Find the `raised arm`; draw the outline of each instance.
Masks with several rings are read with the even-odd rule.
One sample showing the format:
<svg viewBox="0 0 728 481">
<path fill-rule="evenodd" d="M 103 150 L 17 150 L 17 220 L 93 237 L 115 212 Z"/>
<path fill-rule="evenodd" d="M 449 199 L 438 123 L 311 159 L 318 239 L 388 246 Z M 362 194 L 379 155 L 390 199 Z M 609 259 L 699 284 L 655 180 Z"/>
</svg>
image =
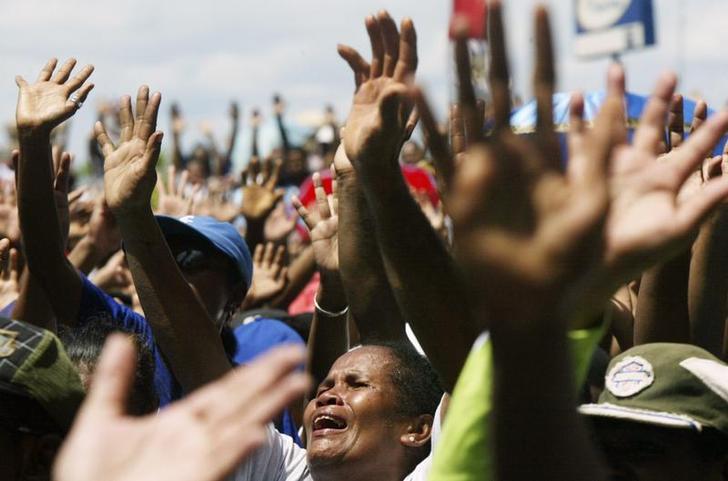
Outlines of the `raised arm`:
<svg viewBox="0 0 728 481">
<path fill-rule="evenodd" d="M 457 172 L 449 205 L 454 222 L 458 256 L 475 297 L 481 324 L 486 316 L 491 329 L 494 366 L 494 416 L 495 462 L 498 480 L 604 480 L 586 430 L 578 418 L 565 331 L 582 300 L 579 294 L 585 283 L 598 270 L 604 221 L 609 207 L 607 172 L 613 139 L 611 129 L 619 121 L 621 98 L 612 95 L 607 100 L 592 132 L 578 131 L 585 141 L 581 148 L 571 152 L 570 161 L 582 167 L 580 177 L 560 173 L 560 157 L 552 124 L 553 63 L 547 13 L 540 7 L 536 12 L 536 69 L 534 80 L 538 109 L 538 122 L 534 145 L 511 132 L 509 80 L 500 2 L 489 2 L 491 63 L 490 82 L 495 108 L 495 130 L 488 142 L 478 142 L 469 147 Z M 533 396 L 523 396 L 523 392 L 537 393 Z"/>
<path fill-rule="evenodd" d="M 366 22 L 374 53 L 370 68 L 361 63 L 359 54 L 349 47 L 340 47 L 339 52 L 353 68 L 355 75 L 363 82 L 358 86 L 343 137 L 346 152 L 355 169 L 371 215 L 388 280 L 402 313 L 409 322 L 432 363 L 444 380 L 446 389 L 452 389 L 478 332 L 474 325 L 463 283 L 447 248 L 411 195 L 402 175 L 398 161 L 400 148 L 410 133 L 413 101 L 408 94 L 407 83 L 415 73 L 417 62 L 416 35 L 411 19 L 402 20 L 401 33 L 387 12 L 380 12 L 377 17 L 369 17 Z M 442 335 L 447 335 L 448 342 L 442 342 Z"/>
<path fill-rule="evenodd" d="M 284 158 L 291 149 L 290 142 L 284 120 L 285 108 L 285 104 L 280 95 L 276 94 L 273 98 L 273 107 L 277 125 L 281 139 Z"/>
<path fill-rule="evenodd" d="M 225 147 L 225 151 L 217 156 L 216 175 L 221 176 L 228 174 L 231 171 L 233 162 L 232 158 L 239 131 L 240 124 L 239 119 L 239 108 L 238 103 L 233 101 L 230 105 L 229 112 L 231 125 L 230 126 L 230 130 Z"/>
<path fill-rule="evenodd" d="M 532 155 L 553 149 L 552 97 L 553 85 L 550 41 L 541 17 L 536 40 L 540 59 L 537 63 L 538 125 L 535 147 L 520 140 L 509 130 L 510 96 L 500 2 L 490 2 L 491 88 L 495 118 L 494 138 L 483 145 L 470 146 L 456 172 L 453 197 L 448 202 L 454 219 L 458 258 L 468 274 L 481 315 L 490 314 L 493 354 L 497 364 L 495 429 L 481 416 L 463 420 L 464 429 L 445 429 L 445 434 L 467 435 L 467 443 L 479 429 L 481 453 L 488 457 L 487 441 L 495 434 L 500 479 L 602 479 L 581 428 L 572 429 L 574 421 L 560 418 L 574 414 L 574 401 L 564 395 L 577 390 L 562 378 L 565 368 L 559 322 L 579 327 L 596 311 L 600 311 L 617 287 L 634 279 L 643 270 L 666 259 L 691 241 L 691 232 L 728 193 L 728 181 L 712 180 L 694 195 L 678 198 L 680 188 L 728 127 L 728 115 L 720 112 L 680 148 L 672 151 L 668 162 L 657 162 L 667 108 L 676 83 L 673 74 L 662 75 L 640 121 L 632 144 L 628 146 L 623 112 L 624 72 L 617 64 L 609 69 L 606 108 L 613 112 L 604 118 L 612 128 L 585 129 L 582 95 L 572 95 L 569 139 L 570 163 L 565 177 L 569 186 L 583 186 L 564 198 L 551 194 L 551 189 L 565 190 L 559 186 L 560 154 L 548 154 L 546 167 Z M 552 293 L 540 288 L 533 295 L 520 293 L 509 284 L 519 278 L 532 288 L 571 267 L 592 273 L 555 287 Z M 611 192 L 609 210 L 602 214 L 603 231 L 583 241 L 567 225 L 596 230 L 594 212 L 598 208 L 599 190 Z M 541 254 L 529 249 L 529 238 L 537 235 L 546 217 L 563 210 L 563 222 L 543 231 Z M 474 472 L 464 463 L 451 469 L 465 479 L 491 479 L 485 471 Z M 512 213 L 532 212 L 528 206 L 560 198 L 566 203 L 554 202 L 530 219 Z M 601 157 L 598 145 L 611 145 L 610 169 L 594 160 Z M 543 188 L 505 188 L 531 181 L 533 175 L 542 176 Z M 556 321 L 535 322 L 557 306 Z M 568 451 L 566 471 L 553 464 Z M 516 321 L 520 318 L 533 318 L 533 330 Z M 560 257 L 571 248 L 581 250 L 584 255 Z M 513 222 L 511 235 L 497 227 Z M 455 398 L 448 417 L 458 416 Z M 525 391 L 538 393 L 538 399 L 522 397 Z M 500 305 L 506 308 L 505 316 L 492 312 Z M 588 267 L 583 259 L 595 259 L 596 267 Z M 557 271 L 545 268 L 549 257 Z M 514 160 L 512 156 L 532 159 L 523 163 Z M 610 173 L 606 190 L 601 177 Z M 488 413 L 487 400 L 478 408 Z M 451 436 L 446 441 L 458 445 L 458 439 Z M 542 296 L 543 308 L 533 305 Z M 592 250 L 602 242 L 601 253 Z M 551 452 L 554 459 L 541 460 Z M 518 334 L 521 327 L 531 332 Z M 486 359 L 483 372 L 489 372 Z M 525 375 L 515 369 L 519 364 Z"/>
<path fill-rule="evenodd" d="M 376 237 L 372 217 L 357 176 L 345 153 L 343 140 L 335 155 L 334 164 L 336 171 L 339 207 L 339 243 L 340 273 L 345 291 L 350 307 L 350 313 L 356 324 L 362 343 L 374 340 L 392 340 L 405 339 L 404 320 L 387 277 Z"/>
<path fill-rule="evenodd" d="M 336 197 L 336 180 L 332 182 L 333 192 L 327 197 L 320 176 L 317 172 L 313 177 L 316 201 L 313 213 L 303 206 L 298 198 L 294 198 L 294 205 L 310 232 L 317 270 L 320 274 L 320 282 L 315 301 L 316 306 L 308 342 L 308 369 L 313 378 L 313 389 L 316 389 L 325 377 L 336 359 L 348 350 L 347 316 L 348 305 L 339 271 L 338 218 L 338 201 Z"/>
<path fill-rule="evenodd" d="M 181 171 L 185 167 L 185 163 L 182 151 L 181 140 L 181 136 L 185 127 L 185 122 L 178 105 L 179 104 L 173 103 L 170 110 L 171 116 L 172 144 L 172 164 L 177 170 Z"/>
<path fill-rule="evenodd" d="M 250 287 L 242 304 L 239 309 L 243 311 L 264 307 L 269 301 L 279 295 L 285 288 L 288 280 L 287 277 L 288 268 L 284 267 L 283 260 L 285 252 L 285 246 L 276 246 L 270 242 L 264 245 L 259 243 L 254 252 L 253 259 L 253 274 Z"/>
<path fill-rule="evenodd" d="M 251 115 L 250 121 L 251 133 L 251 150 L 250 159 L 256 158 L 257 159 L 260 155 L 259 151 L 258 138 L 259 128 L 262 120 L 260 113 L 258 109 L 253 109 Z"/>
<path fill-rule="evenodd" d="M 271 301 L 270 306 L 286 310 L 289 306 L 307 286 L 316 271 L 315 258 L 313 248 L 309 246 L 305 248 L 291 264 L 288 269 L 287 276 L 287 282 L 283 292 Z"/>
<path fill-rule="evenodd" d="M 688 307 L 688 283 L 691 260 L 690 246 L 686 246 L 672 258 L 649 269 L 642 275 L 638 299 L 634 329 L 634 341 L 636 345 L 658 342 L 690 343 L 690 329 Z M 676 148 L 683 142 L 684 132 L 683 97 L 676 94 L 672 100 L 668 121 L 669 149 Z M 701 174 L 698 168 L 689 181 L 689 188 L 700 188 Z M 704 120 L 706 112 L 704 103 L 701 113 L 697 107 L 695 118 Z"/>
<path fill-rule="evenodd" d="M 75 77 L 70 76 L 77 61 L 70 59 L 55 72 L 57 61 L 53 58 L 45 66 L 34 84 L 30 84 L 19 75 L 16 79 L 19 89 L 18 104 L 16 114 L 20 146 L 20 156 L 18 164 L 18 207 L 28 269 L 43 288 L 59 322 L 75 325 L 80 302 L 82 283 L 78 274 L 65 257 L 65 243 L 56 210 L 54 198 L 54 175 L 51 156 L 50 133 L 53 128 L 74 114 L 80 107 L 93 87 L 87 80 L 93 71 L 93 66 L 85 66 Z"/>
<path fill-rule="evenodd" d="M 41 283 L 31 273 L 26 264 L 20 279 L 20 290 L 12 312 L 12 319 L 19 319 L 50 331 L 57 332 L 56 317 L 47 295 Z M 74 193 L 71 199 L 68 193 L 70 177 L 71 156 L 66 152 L 62 152 L 59 148 L 54 147 L 52 153 L 54 178 L 53 182 L 55 205 L 60 227 L 64 249 L 67 244 L 69 229 L 69 205 L 71 201 L 79 197 L 80 193 Z M 19 151 L 13 151 L 13 163 L 17 165 Z"/>
<path fill-rule="evenodd" d="M 96 124 L 97 139 L 105 156 L 104 183 L 106 202 L 116 217 L 120 228 L 129 265 L 142 306 L 153 331 L 155 339 L 184 390 L 188 392 L 219 377 L 230 369 L 221 339 L 213 321 L 178 268 L 153 214 L 150 202 L 156 182 L 156 168 L 162 140 L 162 132 L 156 131 L 157 115 L 161 99 L 159 92 L 149 96 L 149 88 L 143 85 L 138 91 L 135 117 L 132 111 L 130 96 L 124 96 L 121 101 L 122 132 L 119 145 L 115 148 L 101 123 Z"/>
<path fill-rule="evenodd" d="M 702 226 L 694 244 L 689 278 L 688 297 L 692 343 L 702 347 L 720 358 L 723 354 L 724 330 L 728 313 L 726 302 L 728 298 L 728 249 L 728 207 L 724 202 Z M 728 175 L 728 143 L 724 148 L 720 163 L 709 165 L 703 172 L 705 178 Z"/>
</svg>

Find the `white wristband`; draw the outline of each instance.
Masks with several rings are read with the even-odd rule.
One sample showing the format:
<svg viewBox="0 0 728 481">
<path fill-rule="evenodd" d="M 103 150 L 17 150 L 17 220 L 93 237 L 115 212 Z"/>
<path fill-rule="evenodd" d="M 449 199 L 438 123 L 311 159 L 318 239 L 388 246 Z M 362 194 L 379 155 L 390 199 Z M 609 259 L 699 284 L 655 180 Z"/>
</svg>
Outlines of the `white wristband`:
<svg viewBox="0 0 728 481">
<path fill-rule="evenodd" d="M 339 317 L 344 315 L 347 314 L 348 310 L 349 310 L 349 306 L 347 306 L 342 310 L 339 312 L 331 312 L 324 309 L 319 305 L 317 301 L 316 296 L 314 296 L 314 303 L 316 310 L 320 312 L 328 317 Z"/>
</svg>

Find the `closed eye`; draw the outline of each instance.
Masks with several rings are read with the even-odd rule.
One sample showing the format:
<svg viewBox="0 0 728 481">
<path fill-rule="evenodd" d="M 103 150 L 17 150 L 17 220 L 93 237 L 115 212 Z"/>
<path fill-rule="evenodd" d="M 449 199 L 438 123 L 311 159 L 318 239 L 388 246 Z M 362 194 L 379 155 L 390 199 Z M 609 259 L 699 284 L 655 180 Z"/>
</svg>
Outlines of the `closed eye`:
<svg viewBox="0 0 728 481">
<path fill-rule="evenodd" d="M 367 381 L 359 377 L 349 376 L 351 377 L 347 377 L 346 381 L 348 385 L 354 388 L 362 388 L 369 387 L 370 385 Z"/>
</svg>

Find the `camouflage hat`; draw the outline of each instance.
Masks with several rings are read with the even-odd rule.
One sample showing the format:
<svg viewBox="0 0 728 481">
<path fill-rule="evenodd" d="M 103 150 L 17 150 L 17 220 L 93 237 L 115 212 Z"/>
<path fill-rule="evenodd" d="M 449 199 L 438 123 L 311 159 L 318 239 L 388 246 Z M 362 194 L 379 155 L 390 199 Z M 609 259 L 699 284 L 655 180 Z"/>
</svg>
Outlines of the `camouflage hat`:
<svg viewBox="0 0 728 481">
<path fill-rule="evenodd" d="M 0 414 L 3 424 L 19 429 L 31 431 L 68 431 L 84 396 L 84 389 L 77 371 L 69 359 L 59 339 L 51 332 L 23 322 L 0 318 Z"/>
<path fill-rule="evenodd" d="M 691 345 L 664 343 L 655 343 L 634 347 L 614 358 L 609 365 L 605 379 L 605 388 L 596 404 L 584 404 L 578 409 L 583 415 L 617 419 L 660 426 L 689 429 L 701 431 L 705 428 L 712 428 L 728 435 L 728 366 L 703 349 Z"/>
</svg>

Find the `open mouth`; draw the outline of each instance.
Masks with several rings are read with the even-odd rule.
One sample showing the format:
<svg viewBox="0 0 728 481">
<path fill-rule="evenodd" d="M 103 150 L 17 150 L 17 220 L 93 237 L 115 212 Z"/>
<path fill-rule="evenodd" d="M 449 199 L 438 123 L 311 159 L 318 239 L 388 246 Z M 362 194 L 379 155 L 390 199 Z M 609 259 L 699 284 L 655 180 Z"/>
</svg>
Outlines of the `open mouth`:
<svg viewBox="0 0 728 481">
<path fill-rule="evenodd" d="M 332 434 L 346 430 L 347 424 L 345 420 L 339 417 L 328 414 L 320 414 L 314 418 L 312 428 L 313 434 L 318 435 Z"/>
</svg>

